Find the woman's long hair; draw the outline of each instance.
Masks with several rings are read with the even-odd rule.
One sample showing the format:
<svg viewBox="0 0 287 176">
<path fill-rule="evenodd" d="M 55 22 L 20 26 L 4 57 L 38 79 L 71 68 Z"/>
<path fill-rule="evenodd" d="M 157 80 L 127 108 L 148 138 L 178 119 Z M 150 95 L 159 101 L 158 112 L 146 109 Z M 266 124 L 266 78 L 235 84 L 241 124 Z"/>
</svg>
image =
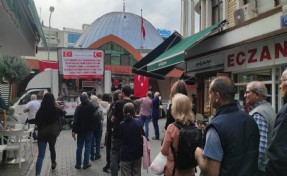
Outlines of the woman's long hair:
<svg viewBox="0 0 287 176">
<path fill-rule="evenodd" d="M 39 121 L 43 122 L 50 123 L 54 122 L 54 118 L 55 119 L 57 115 L 57 111 L 55 101 L 54 95 L 51 93 L 46 93 L 44 96 L 43 101 L 42 99 L 41 105 L 37 113 L 37 114 L 39 117 Z"/>
</svg>

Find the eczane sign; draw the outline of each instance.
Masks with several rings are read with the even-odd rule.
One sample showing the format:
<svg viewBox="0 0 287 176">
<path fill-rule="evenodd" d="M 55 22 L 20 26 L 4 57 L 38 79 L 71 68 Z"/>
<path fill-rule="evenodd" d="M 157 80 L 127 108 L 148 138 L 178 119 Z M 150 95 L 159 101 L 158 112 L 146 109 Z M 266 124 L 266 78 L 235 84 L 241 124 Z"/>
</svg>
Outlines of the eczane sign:
<svg viewBox="0 0 287 176">
<path fill-rule="evenodd" d="M 255 42 L 251 44 L 245 45 L 229 50 L 225 52 L 225 71 L 241 71 L 246 69 L 257 68 L 267 66 L 272 66 L 287 63 L 287 35 L 281 35 L 270 39 L 258 42 Z"/>
</svg>

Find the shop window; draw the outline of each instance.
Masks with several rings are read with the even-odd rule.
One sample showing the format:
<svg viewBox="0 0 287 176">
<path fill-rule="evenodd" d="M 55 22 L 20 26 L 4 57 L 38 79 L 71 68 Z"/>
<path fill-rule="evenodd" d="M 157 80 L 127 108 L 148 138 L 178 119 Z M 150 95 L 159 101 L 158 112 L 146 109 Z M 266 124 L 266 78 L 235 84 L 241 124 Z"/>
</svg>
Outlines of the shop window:
<svg viewBox="0 0 287 176">
<path fill-rule="evenodd" d="M 208 78 L 204 78 L 204 116 L 207 117 L 214 116 L 215 114 L 215 109 L 211 107 L 209 93 L 209 88 L 210 84 L 215 77 L 206 77 Z"/>
<path fill-rule="evenodd" d="M 223 20 L 223 1 L 221 0 L 213 0 L 212 3 L 212 24 L 214 24 Z"/>
</svg>

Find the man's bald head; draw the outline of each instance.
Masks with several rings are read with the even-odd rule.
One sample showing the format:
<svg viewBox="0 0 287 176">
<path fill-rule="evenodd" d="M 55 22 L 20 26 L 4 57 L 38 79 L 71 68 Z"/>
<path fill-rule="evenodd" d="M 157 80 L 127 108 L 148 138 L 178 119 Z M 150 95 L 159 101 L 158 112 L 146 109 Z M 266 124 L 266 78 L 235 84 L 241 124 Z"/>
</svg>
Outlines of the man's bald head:
<svg viewBox="0 0 287 176">
<path fill-rule="evenodd" d="M 231 102 L 234 100 L 235 92 L 236 94 L 234 82 L 228 77 L 224 76 L 220 76 L 218 77 L 217 77 L 211 82 L 210 87 L 210 91 L 214 92 L 218 92 L 220 95 L 222 100 L 226 101 Z"/>
<path fill-rule="evenodd" d="M 32 94 L 31 96 L 31 100 L 37 100 L 37 95 L 36 94 Z"/>
<path fill-rule="evenodd" d="M 254 82 L 250 82 L 247 86 L 249 89 L 251 91 L 257 94 L 259 94 L 257 95 L 265 99 L 266 98 L 268 94 L 267 89 L 264 83 L 260 81 L 252 81 Z"/>
</svg>

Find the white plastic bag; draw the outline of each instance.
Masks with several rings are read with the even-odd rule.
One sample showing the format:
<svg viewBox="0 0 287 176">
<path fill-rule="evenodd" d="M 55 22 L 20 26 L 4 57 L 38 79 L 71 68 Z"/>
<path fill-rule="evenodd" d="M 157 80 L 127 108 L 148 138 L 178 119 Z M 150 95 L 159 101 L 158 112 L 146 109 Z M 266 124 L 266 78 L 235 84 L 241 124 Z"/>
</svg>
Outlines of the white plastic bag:
<svg viewBox="0 0 287 176">
<path fill-rule="evenodd" d="M 164 173 L 164 169 L 166 165 L 167 161 L 167 157 L 163 155 L 162 155 L 161 151 L 156 157 L 151 164 L 150 168 L 152 172 L 158 175 L 162 175 Z"/>
</svg>

